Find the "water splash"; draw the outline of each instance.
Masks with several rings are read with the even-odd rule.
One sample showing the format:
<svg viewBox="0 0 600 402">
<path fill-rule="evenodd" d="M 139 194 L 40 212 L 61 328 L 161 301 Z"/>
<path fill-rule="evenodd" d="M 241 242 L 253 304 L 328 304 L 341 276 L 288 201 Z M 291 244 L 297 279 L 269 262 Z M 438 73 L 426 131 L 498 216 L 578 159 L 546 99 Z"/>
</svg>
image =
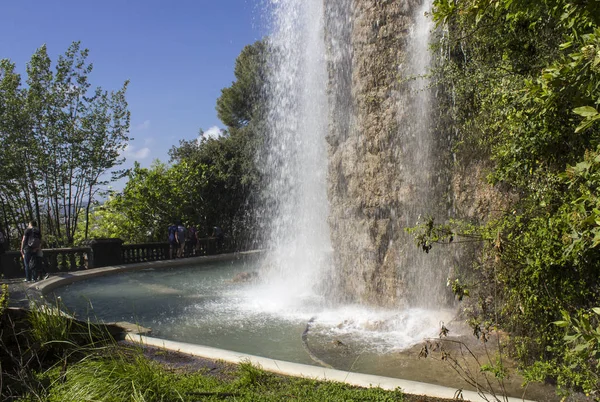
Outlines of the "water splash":
<svg viewBox="0 0 600 402">
<path fill-rule="evenodd" d="M 410 30 L 404 74 L 409 83 L 399 99 L 399 126 L 403 136 L 402 162 L 404 171 L 403 175 L 408 196 L 404 201 L 405 209 L 404 213 L 405 225 L 411 227 L 431 217 L 445 220 L 445 208 L 442 200 L 446 185 L 439 162 L 441 152 L 439 140 L 434 136 L 434 127 L 432 114 L 434 97 L 429 76 L 433 56 L 429 50 L 430 37 L 435 25 L 429 13 L 433 0 L 425 0 L 414 12 L 414 23 Z M 427 254 L 415 247 L 407 250 L 405 262 L 402 267 L 406 280 L 412 288 L 409 294 L 413 305 L 433 308 L 445 305 L 447 296 L 444 290 L 449 264 L 443 250 L 435 248 Z M 410 236 L 405 236 L 406 241 L 411 241 Z"/>
<path fill-rule="evenodd" d="M 261 160 L 262 169 L 269 182 L 267 189 L 267 213 L 265 217 L 269 223 L 268 249 L 272 251 L 264 269 L 266 279 L 278 298 L 292 298 L 313 291 L 317 285 L 323 285 L 324 275 L 329 266 L 328 255 L 330 251 L 329 230 L 327 225 L 328 207 L 326 192 L 327 154 L 325 139 L 327 124 L 328 107 L 326 94 L 327 86 L 323 23 L 323 1 L 288 0 L 272 2 L 273 24 L 274 31 L 269 40 L 268 114 L 267 118 L 268 134 L 266 157 Z"/>
<path fill-rule="evenodd" d="M 404 228 L 415 225 L 419 216 L 435 215 L 438 210 L 437 199 L 443 184 L 436 172 L 435 140 L 431 132 L 431 94 L 426 76 L 431 59 L 428 45 L 432 22 L 424 13 L 431 8 L 432 0 L 425 0 L 412 10 L 411 3 L 355 4 L 349 0 L 271 0 L 273 34 L 269 37 L 268 132 L 267 149 L 260 162 L 268 184 L 266 189 L 269 257 L 263 266 L 264 294 L 285 305 L 308 296 L 327 302 L 360 302 L 399 306 L 436 308 L 443 305 L 446 264 L 442 256 L 423 255 L 413 245 L 413 239 L 404 233 Z M 374 41 L 392 29 L 402 30 L 402 39 L 394 39 L 394 49 L 381 59 L 388 63 L 396 60 L 388 54 L 402 53 L 406 62 L 397 68 L 404 77 L 417 77 L 402 84 L 384 68 L 375 73 L 365 67 L 365 60 L 380 57 L 373 50 Z M 386 15 L 373 14 L 373 10 L 390 12 L 401 21 L 399 26 L 387 22 Z M 379 107 L 370 112 L 370 97 Z M 382 126 L 373 131 L 367 125 L 376 123 Z M 375 192 L 373 198 L 363 197 L 365 192 Z M 382 85 L 380 74 L 386 74 Z M 336 209 L 330 213 L 330 202 Z"/>
</svg>

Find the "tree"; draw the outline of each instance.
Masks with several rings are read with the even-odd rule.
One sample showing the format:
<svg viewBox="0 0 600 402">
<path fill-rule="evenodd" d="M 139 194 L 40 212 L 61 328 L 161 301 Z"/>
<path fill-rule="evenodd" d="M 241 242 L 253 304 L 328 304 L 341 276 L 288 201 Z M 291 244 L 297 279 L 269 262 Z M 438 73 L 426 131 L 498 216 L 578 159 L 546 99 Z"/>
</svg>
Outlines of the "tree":
<svg viewBox="0 0 600 402">
<path fill-rule="evenodd" d="M 31 211 L 28 202 L 21 190 L 23 183 L 23 170 L 20 164 L 25 147 L 21 142 L 25 135 L 24 128 L 24 107 L 25 99 L 20 77 L 15 71 L 15 65 L 8 60 L 0 60 L 0 164 L 2 168 L 0 172 L 0 212 L 2 219 L 0 224 L 9 238 L 13 237 L 13 243 L 20 233 L 7 230 L 12 227 L 16 228 L 18 224 L 22 223 Z"/>
<path fill-rule="evenodd" d="M 91 232 L 94 237 L 117 237 L 129 243 L 165 240 L 167 225 L 182 216 L 183 207 L 180 182 L 180 177 L 176 176 L 176 171 L 157 160 L 149 168 L 143 168 L 136 162 L 133 169 L 128 173 L 128 180 L 124 188 L 121 192 L 111 195 L 109 199 L 96 209 L 91 218 L 92 223 Z"/>
<path fill-rule="evenodd" d="M 203 235 L 211 235 L 213 226 L 219 225 L 230 235 L 240 241 L 252 238 L 256 235 L 254 200 L 260 193 L 260 176 L 254 162 L 256 153 L 260 152 L 264 109 L 265 46 L 261 41 L 244 48 L 236 61 L 235 74 L 237 80 L 228 88 L 223 89 L 221 97 L 217 101 L 217 110 L 220 118 L 228 126 L 218 138 L 206 138 L 200 129 L 199 140 L 183 141 L 169 151 L 171 166 L 156 161 L 148 170 L 136 165 L 129 175 L 127 184 L 122 192 L 115 194 L 94 212 L 90 220 L 92 235 L 107 235 L 118 236 L 128 242 L 151 240 L 157 241 L 165 239 L 167 225 L 176 220 L 195 225 Z M 119 222 L 118 228 L 113 222 Z"/>
<path fill-rule="evenodd" d="M 239 129 L 249 124 L 252 120 L 256 118 L 264 104 L 264 85 L 266 78 L 266 44 L 262 41 L 258 41 L 253 44 L 245 47 L 236 60 L 234 72 L 236 79 L 231 86 L 223 89 L 220 97 L 218 98 L 216 107 L 220 120 L 231 129 Z"/>
<path fill-rule="evenodd" d="M 194 202 L 190 208 L 194 220 L 209 233 L 212 226 L 220 225 L 239 240 L 257 238 L 257 232 L 255 207 L 260 203 L 262 181 L 255 162 L 258 155 L 261 151 L 264 138 L 265 110 L 266 104 L 264 88 L 267 74 L 266 59 L 267 46 L 264 41 L 258 41 L 245 47 L 236 60 L 234 72 L 236 79 L 230 87 L 223 89 L 216 106 L 219 118 L 227 125 L 227 130 L 218 139 L 202 137 L 199 141 L 181 141 L 179 147 L 172 148 L 170 152 L 171 161 L 180 164 L 184 163 L 187 169 L 199 178 L 188 188 L 195 193 L 189 196 Z"/>
<path fill-rule="evenodd" d="M 3 198 L 13 197 L 11 204 L 20 212 L 9 212 L 14 215 L 13 224 L 18 226 L 32 217 L 45 224 L 44 233 L 52 243 L 64 245 L 72 244 L 81 214 L 89 214 L 90 206 L 101 187 L 124 173 L 112 170 L 122 163 L 121 153 L 130 139 L 128 135 L 130 117 L 125 97 L 128 81 L 119 90 L 108 92 L 99 87 L 92 91 L 89 79 L 93 66 L 87 62 L 89 50 L 81 49 L 80 42 L 74 42 L 58 60 L 53 70 L 45 45 L 35 52 L 27 66 L 27 88 L 21 88 L 20 79 L 9 61 L 3 61 L 4 82 L 7 89 L 4 98 L 5 107 L 0 110 L 2 121 L 7 122 L 0 128 L 4 139 L 14 145 L 11 149 L 11 158 L 16 162 L 18 175 L 3 178 L 2 185 L 7 188 Z"/>
</svg>

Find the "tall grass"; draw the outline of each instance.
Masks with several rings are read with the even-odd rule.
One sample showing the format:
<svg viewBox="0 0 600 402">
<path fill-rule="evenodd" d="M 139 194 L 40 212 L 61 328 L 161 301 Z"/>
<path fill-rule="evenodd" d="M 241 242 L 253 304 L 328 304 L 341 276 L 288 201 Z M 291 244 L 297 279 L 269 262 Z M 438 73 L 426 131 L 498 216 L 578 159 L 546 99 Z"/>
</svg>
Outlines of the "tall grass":
<svg viewBox="0 0 600 402">
<path fill-rule="evenodd" d="M 55 383 L 48 396 L 49 402 L 71 402 L 90 401 L 105 402 L 130 401 L 140 402 L 163 401 L 183 401 L 181 402 L 227 400 L 255 402 L 293 400 L 313 402 L 334 401 L 370 401 L 379 402 L 404 401 L 404 396 L 401 391 L 386 391 L 379 388 L 360 388 L 333 382 L 319 382 L 313 380 L 283 377 L 268 373 L 248 363 L 241 364 L 231 379 L 219 379 L 201 372 L 187 373 L 169 370 L 163 366 L 144 357 L 141 351 L 133 349 L 126 353 L 119 353 L 107 356 L 85 360 L 68 368 L 63 382 L 57 381 L 58 375 L 53 373 Z"/>
<path fill-rule="evenodd" d="M 66 312 L 58 300 L 54 307 L 41 304 L 33 304 L 25 319 L 17 323 L 10 320 L 7 313 L 2 315 L 3 325 L 0 349 L 3 359 L 0 365 L 2 380 L 0 384 L 0 401 L 19 401 L 78 402 L 86 401 L 105 402 L 167 402 L 220 401 L 225 400 L 254 402 L 292 400 L 312 402 L 333 401 L 370 401 L 377 402 L 404 401 L 404 395 L 399 391 L 385 391 L 379 388 L 359 388 L 340 383 L 285 377 L 270 374 L 247 362 L 239 365 L 233 370 L 215 375 L 202 371 L 191 372 L 172 368 L 146 357 L 142 346 L 118 343 L 102 325 L 76 321 Z M 4 363 L 5 358 L 10 360 L 10 366 Z"/>
</svg>

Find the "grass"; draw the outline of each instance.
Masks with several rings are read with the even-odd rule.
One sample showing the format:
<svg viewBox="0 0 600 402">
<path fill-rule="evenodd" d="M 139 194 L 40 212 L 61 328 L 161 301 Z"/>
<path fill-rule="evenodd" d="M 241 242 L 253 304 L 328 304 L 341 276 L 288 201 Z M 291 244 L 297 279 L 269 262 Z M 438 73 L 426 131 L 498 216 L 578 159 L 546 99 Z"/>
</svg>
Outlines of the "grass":
<svg viewBox="0 0 600 402">
<path fill-rule="evenodd" d="M 223 400 L 242 401 L 280 401 L 287 400 L 310 401 L 404 401 L 404 395 L 399 391 L 385 391 L 379 388 L 360 388 L 333 382 L 319 382 L 311 380 L 277 376 L 266 372 L 248 363 L 240 364 L 229 379 L 221 379 L 202 373 L 183 373 L 169 370 L 162 365 L 145 358 L 140 350 L 130 349 L 125 353 L 119 352 L 106 356 L 86 359 L 72 366 L 63 374 L 57 368 L 46 373 L 49 382 L 54 384 L 48 391 L 47 400 L 71 402 L 90 401 L 106 402 L 121 401 L 219 401 Z"/>
<path fill-rule="evenodd" d="M 1 310 L 0 363 L 0 401 L 97 402 L 159 402 L 179 401 L 183 402 L 208 401 L 349 401 L 407 401 L 401 390 L 389 391 L 378 388 L 360 388 L 341 383 L 280 376 L 266 372 L 248 362 L 233 366 L 225 374 L 215 375 L 208 370 L 185 370 L 170 367 L 146 356 L 142 346 L 118 343 L 103 326 L 75 321 L 67 314 L 45 305 L 33 305 L 27 313 L 11 310 Z"/>
</svg>

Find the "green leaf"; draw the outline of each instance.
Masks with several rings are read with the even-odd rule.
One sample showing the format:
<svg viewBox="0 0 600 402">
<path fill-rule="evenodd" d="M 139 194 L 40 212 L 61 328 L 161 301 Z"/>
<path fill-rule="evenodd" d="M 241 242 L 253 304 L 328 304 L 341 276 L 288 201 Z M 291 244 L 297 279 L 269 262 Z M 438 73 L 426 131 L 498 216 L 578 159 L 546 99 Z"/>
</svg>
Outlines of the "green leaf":
<svg viewBox="0 0 600 402">
<path fill-rule="evenodd" d="M 563 43 L 559 45 L 559 49 L 564 50 L 571 47 L 572 46 L 572 42 L 567 42 Z"/>
<path fill-rule="evenodd" d="M 586 129 L 592 126 L 594 122 L 600 118 L 600 114 L 597 115 L 592 117 L 587 118 L 576 128 L 575 133 L 577 133 Z"/>
<path fill-rule="evenodd" d="M 564 336 L 564 340 L 569 343 L 571 343 L 576 340 L 580 338 L 581 335 L 580 334 L 577 334 L 573 335 L 568 335 Z"/>
<path fill-rule="evenodd" d="M 478 25 L 483 16 L 483 12 L 481 11 L 479 11 L 476 16 L 475 26 L 476 25 Z"/>
<path fill-rule="evenodd" d="M 575 170 L 576 172 L 580 173 L 587 170 L 591 167 L 591 163 L 586 161 L 582 161 L 584 162 L 580 162 L 575 165 Z"/>
<path fill-rule="evenodd" d="M 581 116 L 586 117 L 591 117 L 597 115 L 598 115 L 598 111 L 594 108 L 590 106 L 584 106 L 573 109 L 573 112 Z"/>
</svg>

